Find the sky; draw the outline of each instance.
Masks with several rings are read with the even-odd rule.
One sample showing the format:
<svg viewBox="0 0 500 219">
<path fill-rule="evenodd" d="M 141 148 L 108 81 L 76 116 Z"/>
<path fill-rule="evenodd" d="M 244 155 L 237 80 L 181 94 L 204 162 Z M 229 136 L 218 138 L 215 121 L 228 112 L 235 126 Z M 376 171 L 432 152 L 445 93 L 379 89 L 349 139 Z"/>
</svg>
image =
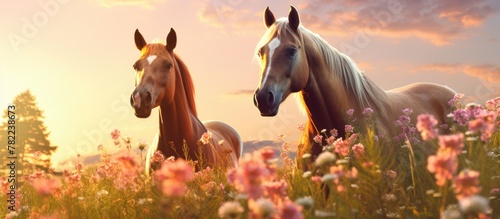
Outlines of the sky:
<svg viewBox="0 0 500 219">
<path fill-rule="evenodd" d="M 500 94 L 500 2 L 493 0 L 425 0 L 421 1 L 403 0 L 301 0 L 297 1 L 219 0 L 185 1 L 167 0 L 37 0 L 10 2 L 0 9 L 0 106 L 6 108 L 16 95 L 29 88 L 36 97 L 38 106 L 44 111 L 44 121 L 50 133 L 49 137 L 53 145 L 60 146 L 52 159 L 55 166 L 69 165 L 76 160 L 77 154 L 86 155 L 97 154 L 97 145 L 102 144 L 110 150 L 116 150 L 110 138 L 111 131 L 118 128 L 124 136 L 130 136 L 134 145 L 141 140 L 151 142 L 158 129 L 158 114 L 156 109 L 148 120 L 136 118 L 128 100 L 134 88 L 135 73 L 132 66 L 140 54 L 134 43 L 133 33 L 138 28 L 147 41 L 165 39 L 171 27 L 177 32 L 177 46 L 174 51 L 186 62 L 194 80 L 198 113 L 201 120 L 219 120 L 228 123 L 238 131 L 248 147 L 253 148 L 276 141 L 278 135 L 285 134 L 292 145 L 299 140 L 297 126 L 304 123 L 306 118 L 300 111 L 293 97 L 289 97 L 282 105 L 277 117 L 261 117 L 252 100 L 252 94 L 259 82 L 259 67 L 254 54 L 256 44 L 264 33 L 263 11 L 267 5 L 277 18 L 287 16 L 291 4 L 298 9 L 303 26 L 318 34 L 336 48 L 353 58 L 369 78 L 385 90 L 416 82 L 430 82 L 446 85 L 466 95 L 466 100 L 481 103 Z"/>
</svg>

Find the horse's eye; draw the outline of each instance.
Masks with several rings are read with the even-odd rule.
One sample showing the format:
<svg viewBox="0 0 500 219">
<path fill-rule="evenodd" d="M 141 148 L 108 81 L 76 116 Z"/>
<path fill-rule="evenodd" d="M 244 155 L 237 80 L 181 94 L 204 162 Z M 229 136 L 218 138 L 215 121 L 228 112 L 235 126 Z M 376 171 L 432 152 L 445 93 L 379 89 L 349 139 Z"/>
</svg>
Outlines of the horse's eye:
<svg viewBox="0 0 500 219">
<path fill-rule="evenodd" d="M 292 58 L 294 58 L 296 54 L 297 50 L 295 47 L 290 47 L 292 48 L 287 48 L 286 53 L 287 57 Z"/>
<path fill-rule="evenodd" d="M 173 66 L 173 64 L 171 63 L 167 63 L 163 65 L 163 69 L 166 71 L 169 71 Z"/>
</svg>

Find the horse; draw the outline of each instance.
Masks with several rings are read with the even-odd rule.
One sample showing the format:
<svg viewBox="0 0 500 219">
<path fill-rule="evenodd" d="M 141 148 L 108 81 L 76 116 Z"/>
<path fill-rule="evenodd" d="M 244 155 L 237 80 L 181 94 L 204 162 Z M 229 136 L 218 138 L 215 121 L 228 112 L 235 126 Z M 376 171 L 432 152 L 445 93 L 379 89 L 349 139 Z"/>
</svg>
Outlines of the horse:
<svg viewBox="0 0 500 219">
<path fill-rule="evenodd" d="M 238 133 L 231 126 L 219 121 L 207 121 L 203 123 L 198 119 L 194 95 L 194 85 L 189 71 L 186 65 L 174 51 L 177 43 L 177 36 L 175 30 L 171 28 L 166 38 L 166 43 L 156 42 L 147 44 L 137 28 L 134 35 L 135 44 L 140 53 L 140 58 L 132 65 L 136 72 L 135 83 L 135 88 L 130 97 L 130 102 L 137 118 L 148 118 L 153 108 L 159 107 L 159 131 L 147 153 L 145 169 L 148 175 L 151 168 L 152 155 L 158 150 L 166 157 L 172 156 L 189 160 L 203 162 L 210 167 L 219 166 L 227 168 L 236 167 L 239 158 L 242 154 L 242 141 Z"/>
<path fill-rule="evenodd" d="M 417 115 L 425 113 L 433 115 L 441 123 L 446 123 L 447 115 L 450 110 L 448 101 L 454 97 L 455 91 L 445 86 L 429 83 L 416 83 L 386 91 L 383 90 L 367 77 L 350 57 L 334 48 L 318 35 L 301 25 L 298 11 L 292 5 L 287 18 L 276 19 L 268 6 L 264 12 L 264 23 L 267 29 L 255 48 L 260 66 L 260 80 L 253 96 L 254 104 L 260 112 L 261 116 L 275 116 L 278 112 L 280 104 L 292 93 L 298 94 L 299 104 L 308 117 L 299 147 L 297 158 L 309 151 L 312 161 L 322 152 L 322 146 L 313 141 L 313 137 L 320 134 L 320 130 L 329 130 L 336 129 L 340 137 L 346 136 L 345 126 L 349 122 L 345 112 L 353 108 L 354 112 L 353 117 L 360 118 L 364 109 L 371 108 L 376 115 L 377 119 L 376 129 L 381 133 L 391 136 L 395 136 L 397 132 L 395 122 L 402 114 L 402 110 L 410 107 L 413 111 L 411 120 L 415 121 Z M 367 122 L 359 119 L 360 126 L 366 133 Z M 301 159 L 296 159 L 299 164 Z"/>
</svg>

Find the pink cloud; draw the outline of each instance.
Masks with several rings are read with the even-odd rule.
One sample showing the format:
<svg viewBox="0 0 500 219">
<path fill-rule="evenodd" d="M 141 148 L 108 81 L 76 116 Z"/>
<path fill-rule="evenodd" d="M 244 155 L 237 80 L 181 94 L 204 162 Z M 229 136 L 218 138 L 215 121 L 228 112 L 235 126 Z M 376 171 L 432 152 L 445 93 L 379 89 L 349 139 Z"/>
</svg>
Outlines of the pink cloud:
<svg viewBox="0 0 500 219">
<path fill-rule="evenodd" d="M 344 37 L 351 37 L 359 31 L 382 36 L 396 38 L 402 38 L 415 37 L 430 42 L 435 45 L 445 45 L 450 44 L 456 39 L 468 38 L 468 29 L 480 27 L 490 17 L 498 11 L 490 0 L 479 0 L 475 1 L 463 0 L 449 0 L 445 1 L 435 0 L 416 1 L 410 0 L 389 0 L 385 1 L 373 0 L 302 0 L 296 4 L 304 26 L 321 34 L 332 35 Z M 262 14 L 266 5 L 257 4 L 253 1 L 246 2 L 240 1 L 233 5 L 229 2 L 212 0 L 203 2 L 199 12 L 200 20 L 210 25 L 223 29 L 231 29 L 237 32 L 258 30 L 262 33 Z M 286 16 L 286 14 L 274 14 L 278 17 Z M 285 4 L 280 4 L 279 7 L 285 7 Z M 277 6 L 271 5 L 271 10 Z"/>
<path fill-rule="evenodd" d="M 154 8 L 154 4 L 159 3 L 164 1 L 166 0 L 96 0 L 97 3 L 101 6 L 106 7 L 125 6 L 142 6 L 142 7 L 151 9 Z"/>
<path fill-rule="evenodd" d="M 416 68 L 417 70 L 424 71 L 438 71 L 450 74 L 463 73 L 478 78 L 487 82 L 491 82 L 496 83 L 500 82 L 500 66 L 489 64 L 476 65 L 464 64 L 456 63 L 458 64 L 449 64 L 437 63 L 435 64 L 423 65 Z"/>
<path fill-rule="evenodd" d="M 473 27 L 478 27 L 482 25 L 486 19 L 496 13 L 497 9 L 486 0 L 470 1 L 465 0 L 445 1 L 435 1 L 431 0 L 423 1 L 401 0 L 390 0 L 386 1 L 366 0 L 347 1 L 341 0 L 333 1 L 317 0 L 306 3 L 300 5 L 300 13 L 306 26 L 313 26 L 319 28 L 323 31 L 337 35 L 353 34 L 357 31 L 362 31 L 379 35 L 398 38 L 415 37 L 428 41 L 436 45 L 444 45 L 452 43 L 454 39 L 467 37 L 466 30 Z M 338 5 L 335 7 L 323 7 L 328 4 L 333 5 Z"/>
</svg>

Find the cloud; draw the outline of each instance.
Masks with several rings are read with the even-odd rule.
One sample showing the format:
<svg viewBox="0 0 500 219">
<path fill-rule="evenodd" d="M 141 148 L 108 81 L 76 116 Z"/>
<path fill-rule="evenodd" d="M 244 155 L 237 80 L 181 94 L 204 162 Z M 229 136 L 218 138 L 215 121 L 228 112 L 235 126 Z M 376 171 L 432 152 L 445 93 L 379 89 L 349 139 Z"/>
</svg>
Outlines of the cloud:
<svg viewBox="0 0 500 219">
<path fill-rule="evenodd" d="M 482 25 L 484 21 L 498 11 L 493 4 L 486 0 L 471 1 L 465 0 L 446 1 L 430 0 L 421 1 L 405 0 L 390 0 L 386 1 L 366 0 L 347 1 L 341 0 L 332 1 L 322 0 L 315 0 L 300 5 L 300 13 L 305 25 L 306 24 L 335 35 L 348 35 L 360 31 L 370 34 L 376 34 L 384 36 L 397 38 L 416 37 L 430 42 L 436 45 L 443 45 L 450 44 L 454 39 L 467 37 L 466 30 L 473 27 L 478 27 Z"/>
<path fill-rule="evenodd" d="M 301 0 L 296 5 L 299 11 L 302 23 L 309 29 L 323 34 L 344 37 L 352 37 L 357 33 L 374 34 L 394 38 L 401 38 L 416 37 L 436 45 L 445 45 L 450 44 L 456 39 L 461 39 L 469 37 L 468 29 L 482 26 L 487 19 L 498 12 L 498 3 L 492 0 L 479 0 L 475 1 L 463 0 L 446 1 L 430 0 L 415 1 L 411 0 L 389 0 L 385 1 L 373 0 Z M 256 4 L 252 1 L 234 1 L 208 0 L 201 4 L 198 16 L 202 22 L 226 31 L 232 31 L 240 33 L 252 33 L 256 31 L 263 32 L 262 16 L 264 5 Z M 274 14 L 279 18 L 287 15 L 282 15 Z M 277 7 L 277 2 L 269 8 Z M 283 7 L 284 3 L 278 6 Z"/>
<path fill-rule="evenodd" d="M 491 82 L 496 83 L 500 82 L 500 66 L 490 64 L 474 65 L 457 63 L 453 64 L 435 63 L 436 64 L 423 65 L 416 68 L 417 70 L 426 71 L 438 71 L 450 74 L 463 73 L 467 74 L 467 75 L 475 77 L 482 80 L 486 82 Z"/>
<path fill-rule="evenodd" d="M 141 6 L 145 8 L 151 9 L 154 8 L 154 4 L 159 3 L 164 1 L 166 0 L 96 0 L 96 1 L 100 6 L 107 7 L 112 8 L 110 7 L 121 6 Z"/>
<path fill-rule="evenodd" d="M 255 90 L 256 89 L 240 89 L 242 90 L 238 90 L 231 92 L 226 93 L 225 96 L 245 96 L 249 95 L 249 96 L 254 94 Z"/>
<path fill-rule="evenodd" d="M 233 32 L 239 34 L 247 34 L 257 30 L 262 30 L 263 28 L 261 13 L 257 13 L 257 10 L 252 10 L 249 6 L 254 1 L 238 1 L 206 0 L 200 2 L 198 13 L 198 17 L 201 22 L 225 32 Z"/>
</svg>

